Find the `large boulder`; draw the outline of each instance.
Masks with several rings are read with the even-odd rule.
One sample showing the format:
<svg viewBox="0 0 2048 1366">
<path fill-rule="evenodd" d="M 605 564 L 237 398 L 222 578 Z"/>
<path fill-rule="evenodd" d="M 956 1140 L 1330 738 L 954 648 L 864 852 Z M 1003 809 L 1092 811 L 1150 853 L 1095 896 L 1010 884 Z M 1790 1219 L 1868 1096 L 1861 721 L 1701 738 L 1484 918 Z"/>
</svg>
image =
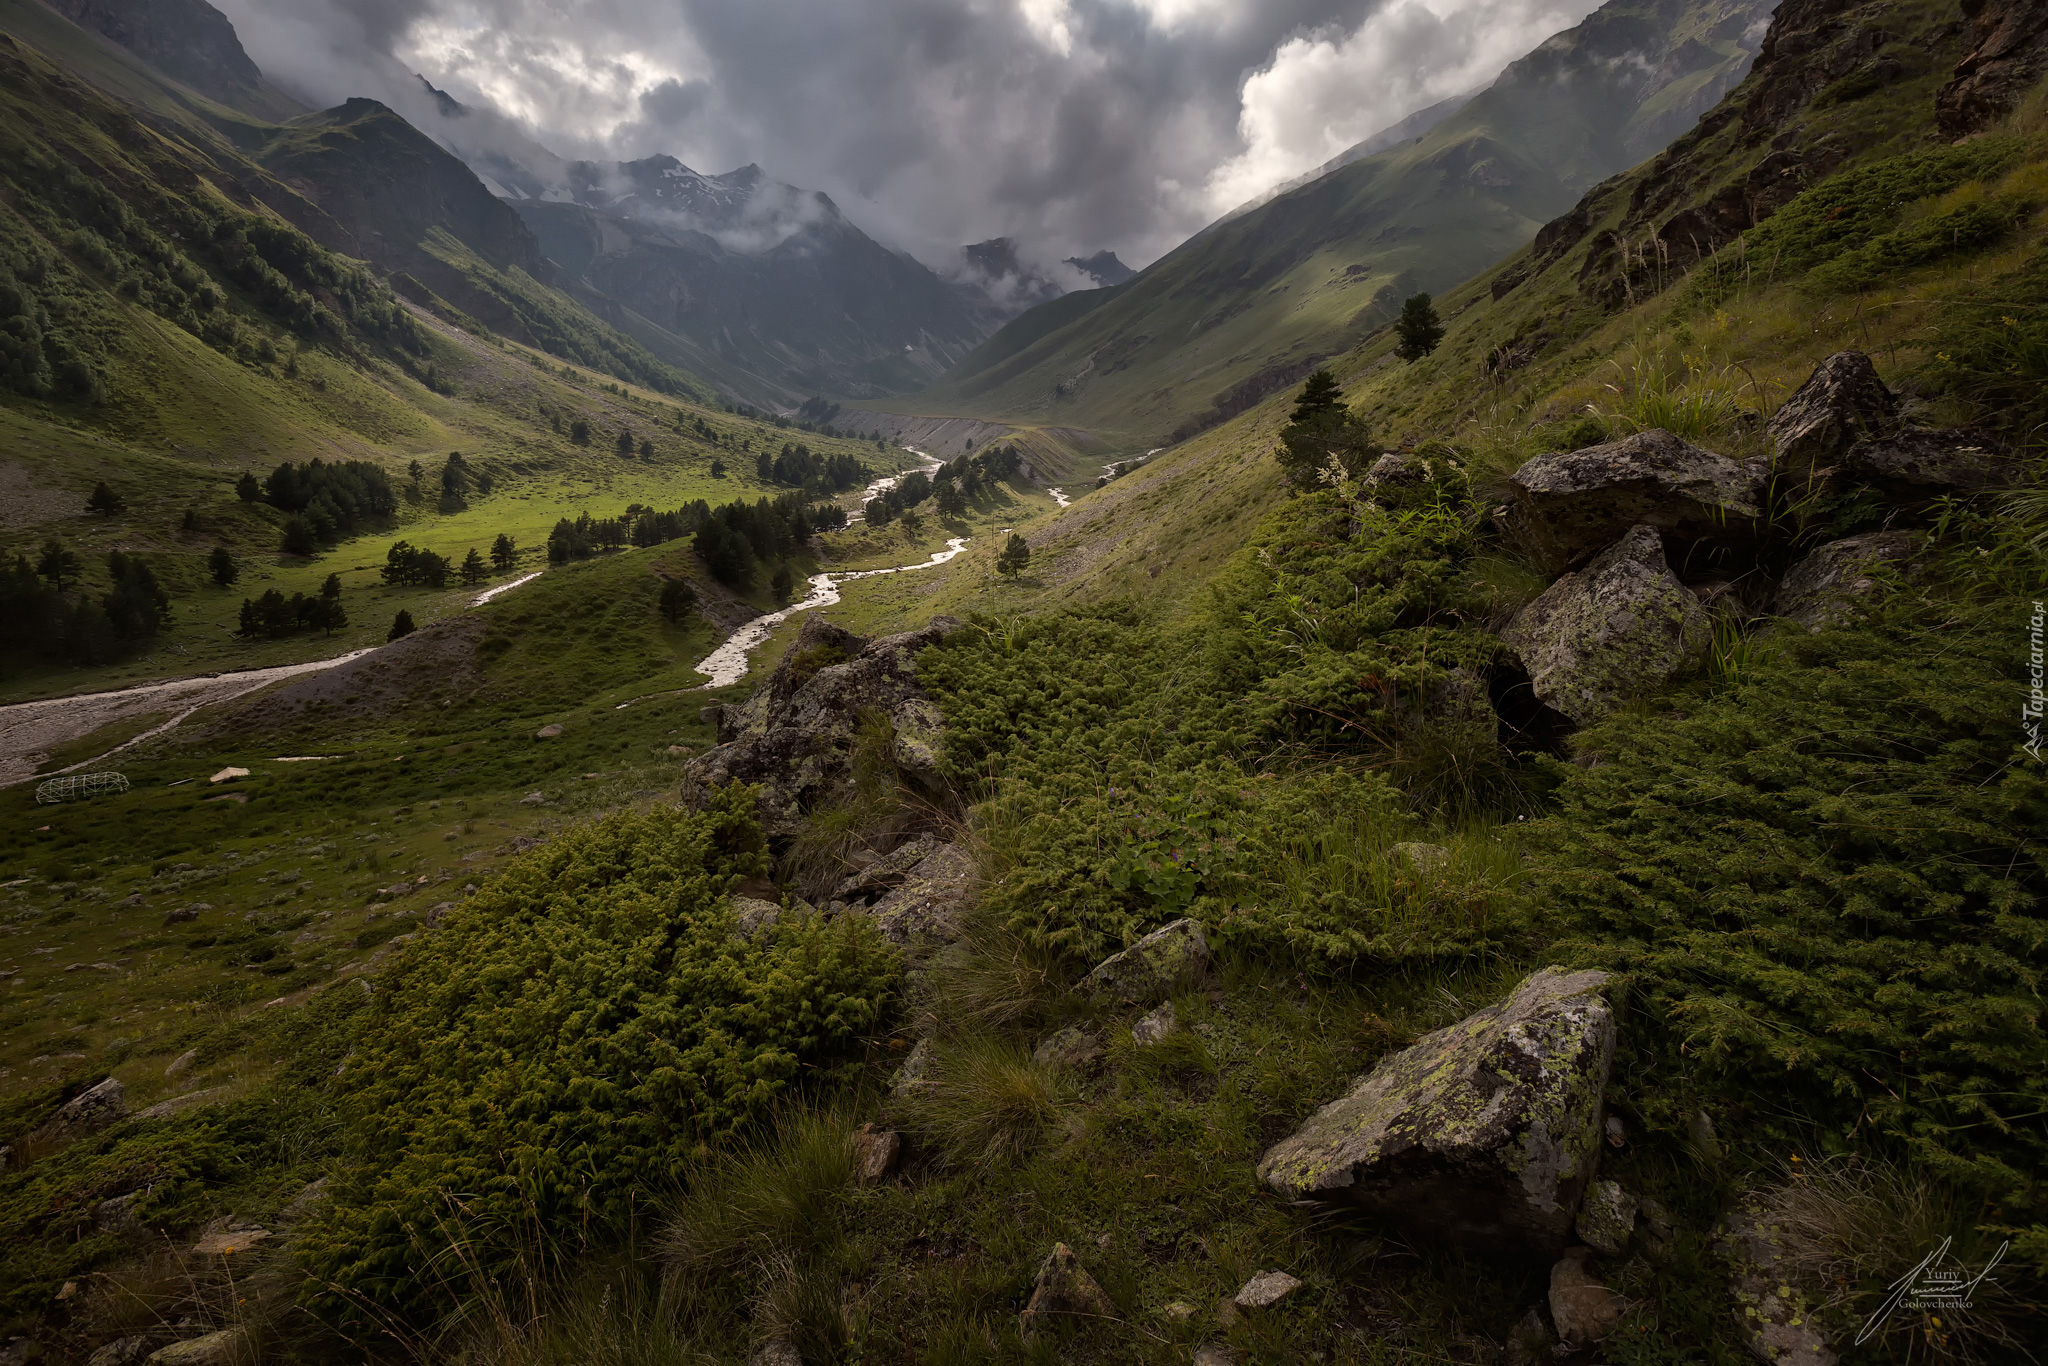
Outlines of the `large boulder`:
<svg viewBox="0 0 2048 1366">
<path fill-rule="evenodd" d="M 1845 350 L 1822 361 L 1805 382 L 1770 418 L 1766 430 L 1774 445 L 1779 470 L 1799 481 L 1832 467 L 1858 442 L 1887 435 L 1896 423 L 1897 400 L 1877 374 L 1867 354 Z"/>
<path fill-rule="evenodd" d="M 1501 637 L 1521 665 L 1538 700 L 1577 723 L 1585 724 L 1601 717 L 1626 698 L 1655 689 L 1681 670 L 1711 642 L 1713 625 L 1695 595 L 1670 572 L 1657 531 L 1639 524 L 1579 573 L 1567 573 L 1518 613 Z"/>
<path fill-rule="evenodd" d="M 1852 619 L 1860 605 L 1875 597 L 1887 577 L 1894 576 L 1916 558 L 1923 538 L 1908 531 L 1878 531 L 1823 544 L 1794 566 L 1780 583 L 1774 605 L 1776 615 L 1814 632 Z M 1896 566 L 1888 576 L 1886 565 Z"/>
<path fill-rule="evenodd" d="M 2016 481 L 2018 470 L 1987 434 L 1971 429 L 1933 429 L 1911 428 L 1886 436 L 1857 442 L 1841 457 L 1840 472 L 1847 480 L 1873 486 L 1901 505 L 1922 505 L 1941 495 L 2008 487 Z"/>
<path fill-rule="evenodd" d="M 1652 527 L 1677 544 L 1741 544 L 1752 538 L 1761 519 L 1767 476 L 1760 462 L 1738 463 L 1659 429 L 1569 452 L 1541 454 L 1520 467 L 1510 479 L 1511 501 L 1508 521 L 1512 530 L 1554 573 L 1583 563 L 1637 525 Z"/>
<path fill-rule="evenodd" d="M 1555 1257 L 1564 1247 L 1598 1156 L 1603 1097 L 1615 1046 L 1615 1021 L 1603 994 L 1609 976 L 1597 971 L 1568 972 L 1553 966 L 1524 979 L 1509 999 L 1428 1036 L 1383 1061 L 1344 1096 L 1320 1109 L 1296 1133 L 1268 1150 L 1257 1173 L 1281 1195 L 1351 1204 L 1428 1237 L 1481 1255 Z"/>
<path fill-rule="evenodd" d="M 1150 1004 L 1171 991 L 1176 985 L 1206 968 L 1209 954 L 1205 931 L 1198 921 L 1183 918 L 1151 932 L 1130 947 L 1100 962 L 1079 984 L 1080 993 L 1105 1004 Z"/>
<path fill-rule="evenodd" d="M 943 720 L 918 685 L 916 656 L 960 625 L 942 616 L 922 629 L 873 640 L 852 634 L 814 615 L 806 620 L 798 638 L 765 683 L 744 704 L 722 708 L 717 716 L 719 745 L 690 761 L 684 769 L 683 793 L 686 801 L 732 782 L 760 784 L 763 820 L 772 838 L 792 838 L 811 812 L 851 789 L 854 751 L 862 728 L 877 716 L 887 718 L 893 727 L 892 755 L 913 779 L 933 778 L 943 735 Z"/>
</svg>

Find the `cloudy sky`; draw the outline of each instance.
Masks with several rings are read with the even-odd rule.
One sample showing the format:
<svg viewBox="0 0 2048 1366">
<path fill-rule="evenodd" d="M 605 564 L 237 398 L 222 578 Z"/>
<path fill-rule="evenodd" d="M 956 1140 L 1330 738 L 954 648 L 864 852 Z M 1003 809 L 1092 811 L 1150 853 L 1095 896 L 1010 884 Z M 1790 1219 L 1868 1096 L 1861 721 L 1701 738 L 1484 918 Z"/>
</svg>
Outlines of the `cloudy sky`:
<svg viewBox="0 0 2048 1366">
<path fill-rule="evenodd" d="M 933 261 L 964 243 L 1009 234 L 1041 261 L 1111 247 L 1133 266 L 1147 263 L 1229 208 L 1324 161 L 1412 111 L 1488 81 L 1507 63 L 1596 8 L 1594 0 L 217 0 L 266 74 L 302 98 L 325 106 L 366 94 L 412 112 L 414 71 L 468 103 L 496 108 L 563 156 L 630 159 L 665 152 L 711 174 L 755 161 L 776 178 L 829 192 L 849 216 L 879 238 Z"/>
</svg>

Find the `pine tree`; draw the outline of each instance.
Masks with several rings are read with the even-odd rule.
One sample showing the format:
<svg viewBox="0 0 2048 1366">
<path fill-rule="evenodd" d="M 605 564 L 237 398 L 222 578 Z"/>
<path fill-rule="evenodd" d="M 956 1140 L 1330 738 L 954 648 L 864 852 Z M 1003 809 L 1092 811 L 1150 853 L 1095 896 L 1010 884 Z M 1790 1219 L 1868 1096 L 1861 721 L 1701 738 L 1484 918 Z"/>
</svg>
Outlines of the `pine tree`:
<svg viewBox="0 0 2048 1366">
<path fill-rule="evenodd" d="M 86 504 L 88 511 L 110 518 L 126 510 L 125 500 L 104 482 L 99 482 L 90 495 Z"/>
<path fill-rule="evenodd" d="M 515 564 L 517 555 L 515 542 L 508 534 L 500 533 L 493 543 L 490 554 L 493 565 L 501 572 L 509 572 Z"/>
<path fill-rule="evenodd" d="M 616 442 L 616 450 L 619 458 L 631 458 L 635 449 L 635 439 L 629 431 L 623 429 L 619 432 Z"/>
<path fill-rule="evenodd" d="M 225 588 L 230 586 L 239 578 L 239 568 L 231 553 L 223 546 L 216 546 L 210 553 L 208 561 L 209 576 L 216 585 Z"/>
<path fill-rule="evenodd" d="M 316 553 L 317 542 L 312 525 L 303 517 L 293 516 L 285 520 L 280 539 L 281 554 L 309 557 Z"/>
<path fill-rule="evenodd" d="M 55 539 L 51 539 L 43 546 L 36 572 L 50 581 L 59 592 L 63 591 L 66 579 L 76 579 L 82 571 L 82 563 L 77 554 Z"/>
<path fill-rule="evenodd" d="M 693 586 L 685 579 L 669 579 L 664 581 L 659 596 L 659 609 L 663 617 L 672 622 L 681 623 L 696 605 L 697 595 Z"/>
<path fill-rule="evenodd" d="M 1275 456 L 1292 488 L 1304 492 L 1322 485 L 1333 460 L 1351 477 L 1360 476 L 1380 452 L 1364 423 L 1343 403 L 1340 388 L 1327 370 L 1317 370 L 1305 382 L 1287 427 L 1280 433 L 1281 445 Z"/>
<path fill-rule="evenodd" d="M 996 562 L 996 571 L 1006 576 L 1015 576 L 1028 568 L 1031 556 L 1030 547 L 1022 536 L 1012 533 Z"/>
<path fill-rule="evenodd" d="M 787 602 L 793 594 L 795 582 L 794 577 L 786 564 L 778 567 L 771 581 L 771 590 L 777 602 Z"/>
<path fill-rule="evenodd" d="M 473 586 L 489 575 L 486 563 L 475 547 L 470 547 L 459 571 L 463 582 L 467 585 Z"/>
<path fill-rule="evenodd" d="M 246 502 L 256 502 L 262 500 L 263 490 L 253 473 L 244 472 L 240 477 L 236 486 L 237 495 L 240 500 Z"/>
<path fill-rule="evenodd" d="M 394 641 L 412 633 L 417 628 L 409 611 L 402 609 L 397 612 L 387 637 L 387 641 Z"/>
<path fill-rule="evenodd" d="M 1341 389 L 1333 374 L 1325 368 L 1319 368 L 1308 376 L 1290 416 L 1290 424 L 1304 424 L 1321 414 L 1341 410 L 1343 406 Z"/>
<path fill-rule="evenodd" d="M 1420 293 L 1406 300 L 1396 326 L 1399 343 L 1395 353 L 1411 364 L 1433 352 L 1441 342 L 1445 329 L 1428 293 Z"/>
</svg>

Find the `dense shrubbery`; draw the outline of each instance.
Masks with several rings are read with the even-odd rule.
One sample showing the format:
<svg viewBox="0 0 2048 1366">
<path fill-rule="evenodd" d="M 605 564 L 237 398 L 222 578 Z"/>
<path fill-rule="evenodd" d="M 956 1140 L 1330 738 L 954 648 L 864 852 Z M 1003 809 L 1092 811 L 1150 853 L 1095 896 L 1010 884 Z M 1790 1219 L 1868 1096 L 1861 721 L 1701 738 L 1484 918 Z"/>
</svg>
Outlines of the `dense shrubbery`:
<svg viewBox="0 0 2048 1366">
<path fill-rule="evenodd" d="M 342 538 L 383 525 L 397 513 L 397 496 L 384 469 L 369 461 L 338 461 L 330 464 L 316 457 L 301 467 L 285 461 L 262 482 L 262 500 L 279 510 L 302 517 L 316 543 L 330 545 Z"/>
<path fill-rule="evenodd" d="M 301 1238 L 301 1254 L 339 1315 L 363 1302 L 415 1312 L 445 1310 L 468 1278 L 488 1279 L 511 1271 L 529 1242 L 547 1239 L 563 1252 L 617 1235 L 700 1154 L 757 1118 L 797 1079 L 826 1080 L 854 1062 L 860 1040 L 880 1023 L 894 988 L 897 958 L 860 917 L 806 921 L 751 940 L 736 934 L 728 894 L 736 881 L 768 867 L 751 789 L 733 788 L 694 814 L 666 807 L 571 830 L 518 862 L 405 950 L 377 995 L 342 1082 L 351 1119 L 351 1164 L 335 1181 L 333 1206 Z"/>
<path fill-rule="evenodd" d="M 1789 635 L 1732 690 L 1679 696 L 1655 715 L 1624 714 L 1585 734 L 1581 746 L 1602 762 L 1570 773 L 1554 816 L 1534 827 L 1534 900 L 1576 944 L 1577 957 L 1629 971 L 1640 1001 L 1630 1033 L 1639 1065 L 1662 1072 L 1655 1085 L 1632 1090 L 1654 1127 L 1683 1129 L 1685 1105 L 1737 1111 L 1743 1128 L 1803 1144 L 1815 1128 L 1832 1148 L 1869 1129 L 1896 1141 L 1932 1170 L 2004 1196 L 2027 1189 L 2048 1163 L 2048 1052 L 2043 1045 L 2040 998 L 2048 962 L 2048 773 L 2019 751 L 2023 605 L 2010 602 L 1943 613 L 1935 651 L 1925 604 L 1869 626 L 1812 637 Z"/>
</svg>

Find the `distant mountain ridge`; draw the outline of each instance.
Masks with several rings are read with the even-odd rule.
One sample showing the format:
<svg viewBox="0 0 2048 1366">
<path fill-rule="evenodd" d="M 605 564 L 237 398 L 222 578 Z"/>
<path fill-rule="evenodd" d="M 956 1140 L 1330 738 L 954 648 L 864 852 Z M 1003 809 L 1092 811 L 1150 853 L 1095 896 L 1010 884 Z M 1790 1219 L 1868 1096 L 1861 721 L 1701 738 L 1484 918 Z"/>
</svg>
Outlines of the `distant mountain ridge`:
<svg viewBox="0 0 2048 1366">
<path fill-rule="evenodd" d="M 1642 160 L 1681 133 L 1743 77 L 1759 45 L 1777 0 L 1614 0 L 1508 67 L 1497 81 L 1420 136 L 1362 159 L 1205 230 L 1106 297 L 1059 301 L 1009 324 L 916 401 L 920 411 L 963 412 L 1086 427 L 1120 439 L 1156 443 L 1240 412 L 1390 321 L 1405 295 L 1448 287 L 1510 254 L 1597 182 Z"/>
</svg>

